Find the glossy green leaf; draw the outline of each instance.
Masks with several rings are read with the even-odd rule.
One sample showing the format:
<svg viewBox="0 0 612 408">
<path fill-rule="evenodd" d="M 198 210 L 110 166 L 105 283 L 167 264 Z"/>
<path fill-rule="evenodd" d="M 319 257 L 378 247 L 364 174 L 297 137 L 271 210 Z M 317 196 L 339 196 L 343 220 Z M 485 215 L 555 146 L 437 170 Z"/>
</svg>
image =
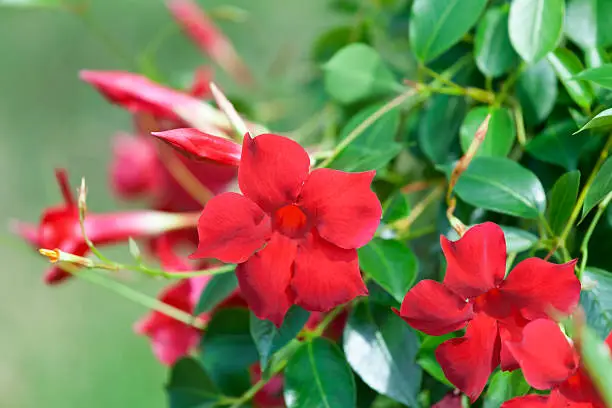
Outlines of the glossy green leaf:
<svg viewBox="0 0 612 408">
<path fill-rule="evenodd" d="M 580 60 L 575 54 L 568 50 L 563 48 L 559 48 L 552 53 L 549 53 L 547 57 L 554 70 L 570 96 L 576 103 L 584 109 L 588 110 L 593 101 L 593 91 L 591 87 L 588 83 L 573 80 L 574 76 L 584 70 L 584 66 Z"/>
<path fill-rule="evenodd" d="M 515 397 L 522 396 L 528 393 L 530 389 L 530 385 L 525 380 L 521 371 L 517 370 L 509 372 L 498 371 L 491 377 L 489 386 L 484 397 L 483 408 L 498 408 L 505 402 Z"/>
<path fill-rule="evenodd" d="M 568 119 L 545 128 L 543 132 L 539 134 L 528 143 L 525 148 L 528 153 L 540 160 L 549 163 L 558 165 L 568 170 L 575 170 L 578 166 L 579 160 L 586 147 L 593 143 L 593 138 L 586 137 L 582 135 L 574 135 L 573 132 L 577 129 L 574 120 Z"/>
<path fill-rule="evenodd" d="M 397 82 L 393 74 L 386 66 L 376 51 L 368 45 L 360 43 L 353 43 L 341 49 L 323 66 L 325 87 L 331 97 L 344 104 L 350 104 L 367 98 L 391 93 L 402 89 L 401 85 Z"/>
<path fill-rule="evenodd" d="M 487 0 L 415 0 L 412 5 L 409 29 L 410 44 L 413 52 L 419 60 L 425 63 L 437 57 L 460 41 L 463 36 L 474 26 L 487 4 Z"/>
<path fill-rule="evenodd" d="M 335 159 L 327 167 L 347 171 L 366 171 L 383 167 L 397 155 L 403 146 L 394 141 L 400 125 L 400 110 L 391 110 L 379 118 L 363 132 Z M 363 109 L 353 116 L 341 131 L 340 139 L 344 139 L 356 128 L 381 107 L 377 104 Z"/>
<path fill-rule="evenodd" d="M 434 163 L 439 164 L 448 162 L 449 159 L 456 158 L 451 154 L 452 146 L 456 143 L 458 132 L 467 110 L 467 105 L 465 99 L 461 97 L 442 95 L 434 95 L 430 99 L 419 124 L 418 133 L 419 145 L 425 155 Z"/>
<path fill-rule="evenodd" d="M 551 228 L 555 235 L 559 236 L 563 230 L 577 200 L 580 184 L 580 172 L 576 170 L 565 174 L 558 179 L 551 190 L 548 196 L 549 206 L 547 210 L 547 218 Z"/>
<path fill-rule="evenodd" d="M 510 151 L 514 142 L 516 134 L 516 130 L 513 118 L 509 110 L 505 108 L 490 108 L 482 106 L 472 109 L 466 116 L 460 129 L 460 140 L 462 149 L 465 154 L 474 138 L 476 131 L 485 119 L 487 114 L 491 113 L 487 134 L 476 155 L 479 156 L 496 156 L 505 157 Z"/>
<path fill-rule="evenodd" d="M 462 200 L 474 206 L 500 213 L 526 218 L 538 218 L 546 205 L 546 197 L 541 183 L 533 173 L 519 164 L 508 159 L 492 157 L 476 157 L 465 172 L 461 176 L 455 187 L 455 191 Z"/>
<path fill-rule="evenodd" d="M 454 386 L 446 377 L 441 367 L 435 357 L 433 352 L 428 352 L 418 358 L 417 363 L 425 372 L 438 381 L 450 387 L 454 388 Z"/>
<path fill-rule="evenodd" d="M 509 34 L 511 43 L 522 59 L 529 63 L 535 63 L 556 48 L 562 34 L 564 15 L 564 0 L 515 0 L 511 3 L 509 18 Z"/>
<path fill-rule="evenodd" d="M 583 364 L 590 379 L 604 402 L 603 406 L 611 406 L 612 402 L 612 360 L 610 347 L 604 342 L 604 338 L 599 336 L 590 327 L 584 327 L 580 329 L 580 336 L 573 338 L 578 345 L 581 358 L 581 364 Z"/>
<path fill-rule="evenodd" d="M 516 93 L 522 107 L 526 124 L 531 126 L 536 125 L 544 121 L 550 114 L 554 106 L 558 94 L 556 74 L 546 59 L 534 65 L 529 67 L 520 74 L 516 83 Z"/>
<path fill-rule="evenodd" d="M 328 61 L 339 51 L 344 47 L 354 42 L 366 42 L 364 34 L 361 26 L 355 27 L 351 25 L 335 27 L 324 33 L 314 42 L 311 52 L 312 59 L 317 63 L 322 64 Z"/>
<path fill-rule="evenodd" d="M 612 3 L 608 0 L 569 0 L 566 13 L 565 30 L 567 36 L 573 41 L 585 49 L 600 47 L 606 47 L 612 45 L 612 24 L 610 17 L 612 14 Z"/>
<path fill-rule="evenodd" d="M 422 375 L 420 367 L 415 362 L 419 347 L 419 339 L 413 330 L 400 318 L 387 307 L 379 306 L 369 303 L 359 303 L 353 311 L 345 328 L 343 338 L 344 350 L 347 360 L 355 372 L 360 376 L 363 381 L 376 391 L 408 406 L 416 406 Z"/>
<path fill-rule="evenodd" d="M 477 29 L 474 44 L 474 48 L 476 64 L 481 72 L 486 76 L 494 78 L 505 74 L 517 64 L 519 59 L 510 42 L 508 31 L 508 12 L 501 8 L 491 8 L 486 13 L 479 23 Z"/>
<path fill-rule="evenodd" d="M 533 247 L 538 241 L 538 237 L 531 233 L 522 229 L 513 227 L 505 226 L 502 225 L 501 227 L 504 233 L 506 243 L 507 253 L 515 252 L 517 253 L 525 251 Z"/>
<path fill-rule="evenodd" d="M 409 215 L 411 208 L 407 195 L 400 191 L 396 193 L 387 200 L 384 205 L 383 212 L 383 217 L 382 221 L 385 223 L 390 223 L 396 221 Z"/>
<path fill-rule="evenodd" d="M 288 408 L 308 408 L 321 407 L 325 408 L 344 407 L 354 407 L 356 403 L 356 391 L 354 377 L 340 349 L 328 339 L 317 338 L 302 345 L 290 359 L 285 370 L 285 381 L 284 394 L 285 402 Z"/>
<path fill-rule="evenodd" d="M 412 250 L 403 243 L 395 240 L 386 240 L 379 238 L 375 238 L 366 245 L 358 250 L 360 265 L 361 269 L 378 284 L 387 291 L 400 303 L 416 279 L 418 272 L 418 261 Z"/>
<path fill-rule="evenodd" d="M 605 337 L 612 331 L 612 273 L 598 268 L 591 267 L 587 267 L 584 272 L 582 278 L 583 288 L 580 299 L 580 304 L 584 310 L 587 320 L 587 324 L 595 330 L 600 336 Z"/>
<path fill-rule="evenodd" d="M 189 358 L 183 358 L 176 363 L 171 369 L 170 378 L 166 388 L 170 408 L 211 408 L 215 406 L 221 396 L 220 393 L 200 364 L 196 360 Z"/>
<path fill-rule="evenodd" d="M 293 306 L 288 311 L 280 328 L 277 328 L 273 323 L 268 320 L 260 319 L 251 312 L 250 319 L 250 331 L 260 356 L 260 363 L 262 371 L 266 369 L 270 356 L 291 341 L 300 331 L 304 326 L 310 316 L 309 312 L 297 306 Z"/>
<path fill-rule="evenodd" d="M 581 80 L 587 80 L 592 82 L 598 85 L 608 89 L 612 89 L 612 64 L 605 64 L 598 67 L 585 70 L 576 75 L 575 75 L 574 79 Z"/>
<path fill-rule="evenodd" d="M 194 311 L 194 314 L 198 315 L 202 313 L 206 313 L 211 311 L 220 303 L 224 300 L 237 288 L 238 282 L 235 274 L 230 272 L 213 276 L 207 284 L 202 293 Z"/>
<path fill-rule="evenodd" d="M 584 217 L 612 191 L 612 157 L 606 160 L 596 175 L 594 180 L 585 197 L 582 215 Z"/>
<path fill-rule="evenodd" d="M 606 129 L 612 127 L 612 108 L 603 111 L 598 114 L 590 120 L 581 128 L 575 133 L 581 132 L 588 129 L 594 129 L 601 130 Z"/>
</svg>

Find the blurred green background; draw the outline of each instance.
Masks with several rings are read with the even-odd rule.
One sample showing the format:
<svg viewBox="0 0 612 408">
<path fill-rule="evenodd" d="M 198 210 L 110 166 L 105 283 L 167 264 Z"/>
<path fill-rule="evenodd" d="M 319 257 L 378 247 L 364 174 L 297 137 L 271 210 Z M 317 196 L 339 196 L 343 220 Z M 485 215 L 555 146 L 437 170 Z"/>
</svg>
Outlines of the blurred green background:
<svg viewBox="0 0 612 408">
<path fill-rule="evenodd" d="M 68 167 L 74 186 L 82 175 L 88 180 L 90 209 L 104 212 L 126 206 L 111 197 L 106 172 L 110 155 L 110 138 L 117 131 L 130 129 L 129 114 L 107 103 L 87 85 L 78 80 L 78 69 L 130 69 L 128 62 L 120 58 L 102 38 L 100 32 L 105 32 L 117 42 L 126 54 L 135 57 L 145 49 L 152 39 L 170 30 L 157 54 L 157 62 L 162 73 L 178 83 L 187 78 L 193 68 L 208 61 L 173 25 L 162 0 L 92 0 L 89 15 L 94 22 L 85 23 L 67 11 L 18 7 L 0 7 L 0 195 L 0 211 L 5 227 L 12 218 L 36 222 L 42 209 L 60 201 L 52 170 L 57 166 Z M 166 406 L 163 391 L 166 371 L 154 358 L 147 339 L 132 334 L 132 323 L 147 310 L 84 282 L 73 281 L 59 287 L 45 287 L 41 281 L 46 262 L 32 250 L 10 235 L 4 226 L 0 243 L 0 257 L 3 267 L 0 284 L 0 350 L 0 408 L 61 407 L 142 407 L 153 408 Z M 217 19 L 218 23 L 262 82 L 275 85 L 260 92 L 267 97 L 284 99 L 290 106 L 307 59 L 309 43 L 336 20 L 327 9 L 326 0 L 236 0 L 232 2 L 201 1 L 208 11 L 222 5 L 236 6 L 248 11 L 247 20 L 240 22 Z M 142 281 L 140 286 L 153 295 L 158 288 L 156 283 Z M 107 252 L 114 257 L 125 256 L 127 249 L 121 248 Z M 221 87 L 233 89 L 225 76 L 219 76 Z M 279 60 L 287 70 L 269 69 Z"/>
</svg>

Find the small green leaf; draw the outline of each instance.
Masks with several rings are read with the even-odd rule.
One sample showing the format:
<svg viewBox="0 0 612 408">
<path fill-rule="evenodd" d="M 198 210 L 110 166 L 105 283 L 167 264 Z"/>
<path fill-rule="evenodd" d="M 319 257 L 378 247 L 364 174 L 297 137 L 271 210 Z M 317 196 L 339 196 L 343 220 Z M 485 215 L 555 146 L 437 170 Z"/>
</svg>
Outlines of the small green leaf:
<svg viewBox="0 0 612 408">
<path fill-rule="evenodd" d="M 608 89 L 612 89 L 612 64 L 605 64 L 595 68 L 591 68 L 583 71 L 574 77 L 575 80 L 587 80 Z"/>
<path fill-rule="evenodd" d="M 476 207 L 519 217 L 534 219 L 539 217 L 546 205 L 546 197 L 541 183 L 533 173 L 516 162 L 504 158 L 490 157 L 476 157 L 465 172 L 460 177 L 455 187 L 455 191 L 462 200 Z"/>
<path fill-rule="evenodd" d="M 443 95 L 435 95 L 428 100 L 428 104 L 419 124 L 418 133 L 419 145 L 425 155 L 434 163 L 438 164 L 448 162 L 448 160 L 456 157 L 451 154 L 452 147 L 456 142 L 458 132 L 467 110 L 466 100 L 462 97 Z"/>
<path fill-rule="evenodd" d="M 425 372 L 434 378 L 438 381 L 450 387 L 455 387 L 446 377 L 441 367 L 435 358 L 432 352 L 428 352 L 418 358 L 417 363 Z"/>
<path fill-rule="evenodd" d="M 578 167 L 579 159 L 587 146 L 593 143 L 595 139 L 573 135 L 576 128 L 575 122 L 570 118 L 561 122 L 556 123 L 544 129 L 544 131 L 529 141 L 525 148 L 528 153 L 540 160 L 549 163 L 561 166 L 568 170 L 574 170 Z"/>
<path fill-rule="evenodd" d="M 437 57 L 460 41 L 463 36 L 473 27 L 484 10 L 487 4 L 487 0 L 415 0 L 412 6 L 410 18 L 409 33 L 411 48 L 413 52 L 420 61 L 426 63 Z"/>
<path fill-rule="evenodd" d="M 172 368 L 169 381 L 166 388 L 170 408 L 211 408 L 215 406 L 221 396 L 218 390 L 202 367 L 196 360 L 189 358 L 183 358 L 176 363 Z"/>
<path fill-rule="evenodd" d="M 289 309 L 284 319 L 282 326 L 278 329 L 271 321 L 260 319 L 251 312 L 250 319 L 250 331 L 260 356 L 260 363 L 262 372 L 266 369 L 270 356 L 288 343 L 300 332 L 311 314 L 298 306 L 294 306 Z"/>
<path fill-rule="evenodd" d="M 400 191 L 398 191 L 386 201 L 383 210 L 383 217 L 382 221 L 385 223 L 390 223 L 398 220 L 407 216 L 411 212 L 411 207 L 406 194 L 405 194 Z"/>
<path fill-rule="evenodd" d="M 558 179 L 551 190 L 548 197 L 549 206 L 547 210 L 547 216 L 551 229 L 557 236 L 561 234 L 577 200 L 577 197 L 580 185 L 580 172 L 576 170 L 565 174 Z"/>
<path fill-rule="evenodd" d="M 238 284 L 236 276 L 234 273 L 226 273 L 213 276 L 207 284 L 202 293 L 194 311 L 195 315 L 212 311 L 217 305 L 228 297 L 236 288 Z"/>
<path fill-rule="evenodd" d="M 612 331 L 612 273 L 598 268 L 591 267 L 587 267 L 584 272 L 581 280 L 583 285 L 583 289 L 581 293 L 580 304 L 584 310 L 587 320 L 587 324 L 595 330 L 600 336 L 605 337 Z"/>
<path fill-rule="evenodd" d="M 514 0 L 510 6 L 509 21 L 509 35 L 513 47 L 524 60 L 529 63 L 534 63 L 538 61 L 551 51 L 555 49 L 562 35 L 564 15 L 564 0 Z"/>
<path fill-rule="evenodd" d="M 408 406 L 417 406 L 417 398 L 420 388 L 422 372 L 415 360 L 419 349 L 419 339 L 413 330 L 387 307 L 380 306 L 369 303 L 359 303 L 353 311 L 344 330 L 343 341 L 346 358 L 353 369 L 367 385 L 376 391 Z"/>
<path fill-rule="evenodd" d="M 384 240 L 380 238 L 375 238 L 368 244 L 358 250 L 360 263 L 361 268 L 377 283 L 394 297 L 397 301 L 401 303 L 403 298 L 414 282 L 418 273 L 418 261 L 411 249 L 401 242 L 393 240 Z"/>
<path fill-rule="evenodd" d="M 558 94 L 556 74 L 548 62 L 545 59 L 534 65 L 529 67 L 520 74 L 516 83 L 516 93 L 523 110 L 525 121 L 530 126 L 539 124 L 547 118 L 553 109 Z"/>
<path fill-rule="evenodd" d="M 517 370 L 512 372 L 508 372 L 498 371 L 491 377 L 488 389 L 484 397 L 483 408 L 498 408 L 505 402 L 515 397 L 522 396 L 528 393 L 530 389 L 530 385 L 525 380 L 521 371 Z"/>
<path fill-rule="evenodd" d="M 608 0 L 568 0 L 565 24 L 565 33 L 570 39 L 584 49 L 589 49 L 599 47 L 606 47 L 612 45 L 612 33 L 610 21 L 610 15 L 612 15 L 612 3 Z"/>
<path fill-rule="evenodd" d="M 356 390 L 354 377 L 342 353 L 335 344 L 326 339 L 317 338 L 310 342 L 307 342 L 300 347 L 290 359 L 285 370 L 285 378 L 284 397 L 287 408 L 307 408 L 322 407 L 326 408 L 345 407 L 354 407 L 356 403 Z"/>
<path fill-rule="evenodd" d="M 496 156 L 505 157 L 510 151 L 515 139 L 516 131 L 514 121 L 510 112 L 505 108 L 490 108 L 482 106 L 472 109 L 466 116 L 460 129 L 460 140 L 462 149 L 465 154 L 474 138 L 476 131 L 485 119 L 487 114 L 491 113 L 487 134 L 476 155 L 477 156 Z"/>
<path fill-rule="evenodd" d="M 579 350 L 581 358 L 581 362 L 584 366 L 589 377 L 604 402 L 603 406 L 611 406 L 612 402 L 612 364 L 611 351 L 608 345 L 589 327 L 584 327 L 580 329 L 580 338 L 573 338 L 579 346 Z"/>
<path fill-rule="evenodd" d="M 386 66 L 376 51 L 368 45 L 360 43 L 353 43 L 343 48 L 334 55 L 323 67 L 325 73 L 324 78 L 326 90 L 333 98 L 344 104 L 349 104 L 372 97 L 391 93 L 402 89 L 401 85 L 397 82 L 393 74 Z"/>
<path fill-rule="evenodd" d="M 578 133 L 588 129 L 596 129 L 600 130 L 600 128 L 607 128 L 612 127 L 612 107 L 601 112 L 594 117 L 581 128 L 574 133 Z"/>
<path fill-rule="evenodd" d="M 590 188 L 587 192 L 584 203 L 582 214 L 583 218 L 612 191 L 612 157 L 606 160 L 596 175 Z"/>
<path fill-rule="evenodd" d="M 142 261 L 142 255 L 139 247 L 135 240 L 131 237 L 129 237 L 128 242 L 128 246 L 130 254 L 135 261 L 140 264 Z"/>
<path fill-rule="evenodd" d="M 513 252 L 517 253 L 525 251 L 533 247 L 538 241 L 538 237 L 531 233 L 522 229 L 506 226 L 500 226 L 503 230 L 506 243 L 507 250 L 508 254 Z"/>
<path fill-rule="evenodd" d="M 501 8 L 491 8 L 486 13 L 479 23 L 477 28 L 474 47 L 476 64 L 481 72 L 486 76 L 494 78 L 505 74 L 517 64 L 519 59 L 510 42 L 508 31 L 508 12 Z"/>
<path fill-rule="evenodd" d="M 549 53 L 547 57 L 554 70 L 570 96 L 579 106 L 588 111 L 593 101 L 593 90 L 589 84 L 573 80 L 573 77 L 585 68 L 579 58 L 572 52 L 564 48 L 560 48 L 551 53 Z"/>
</svg>

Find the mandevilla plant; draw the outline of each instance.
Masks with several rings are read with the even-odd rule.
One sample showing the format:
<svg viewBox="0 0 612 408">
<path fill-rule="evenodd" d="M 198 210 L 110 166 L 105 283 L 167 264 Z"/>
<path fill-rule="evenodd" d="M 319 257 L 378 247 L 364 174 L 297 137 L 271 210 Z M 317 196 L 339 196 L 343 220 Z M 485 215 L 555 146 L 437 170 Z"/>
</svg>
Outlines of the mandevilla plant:
<svg viewBox="0 0 612 408">
<path fill-rule="evenodd" d="M 52 262 L 44 282 L 54 285 L 76 278 L 94 283 L 151 310 L 133 329 L 150 339 L 154 355 L 169 368 L 167 393 L 170 408 L 241 406 L 307 408 L 460 407 L 612 407 L 612 262 L 609 256 L 612 233 L 612 157 L 612 0 L 346 0 L 330 2 L 330 13 L 342 14 L 352 22 L 322 34 L 314 44 L 306 92 L 316 92 L 320 110 L 307 125 L 286 133 L 242 101 L 227 97 L 212 81 L 212 70 L 199 69 L 190 89 L 177 89 L 148 63 L 138 72 L 82 70 L 79 77 L 109 101 L 131 113 L 135 131 L 114 138 L 110 177 L 113 193 L 124 199 L 146 198 L 148 209 L 99 214 L 89 203 L 84 179 L 75 197 L 66 170 L 55 170 L 64 203 L 44 210 L 39 225 L 15 222 L 15 231 Z M 168 10 L 185 33 L 237 85 L 257 92 L 257 80 L 231 44 L 194 0 L 167 0 Z M 156 300 L 117 280 L 115 271 L 129 271 L 170 282 Z M 126 264 L 108 258 L 100 247 L 126 243 L 134 261 Z M 79 16 L 80 5 L 56 2 Z"/>
</svg>

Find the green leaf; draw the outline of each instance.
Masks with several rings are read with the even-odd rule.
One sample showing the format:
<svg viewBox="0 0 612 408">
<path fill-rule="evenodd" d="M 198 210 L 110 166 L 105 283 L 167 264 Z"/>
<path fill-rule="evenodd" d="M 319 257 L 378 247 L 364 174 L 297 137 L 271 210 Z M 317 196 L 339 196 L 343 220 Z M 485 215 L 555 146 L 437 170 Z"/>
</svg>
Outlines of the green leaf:
<svg viewBox="0 0 612 408">
<path fill-rule="evenodd" d="M 417 363 L 425 372 L 438 381 L 448 386 L 453 388 L 455 387 L 446 377 L 441 367 L 434 356 L 433 352 L 428 352 L 418 358 Z"/>
<path fill-rule="evenodd" d="M 507 251 L 508 253 L 515 252 L 517 253 L 525 251 L 533 247 L 538 241 L 538 237 L 525 230 L 513 227 L 505 226 L 500 226 L 503 230 L 506 243 Z"/>
<path fill-rule="evenodd" d="M 591 186 L 587 192 L 584 203 L 582 214 L 583 218 L 612 191 L 612 157 L 606 160 L 596 175 Z"/>
<path fill-rule="evenodd" d="M 589 49 L 597 47 L 606 47 L 612 45 L 612 33 L 610 21 L 610 15 L 612 15 L 612 3 L 608 0 L 568 0 L 565 24 L 565 33 L 569 38 L 584 49 Z"/>
<path fill-rule="evenodd" d="M 250 319 L 250 332 L 254 341 L 260 356 L 260 363 L 262 372 L 266 369 L 270 356 L 291 341 L 300 331 L 310 316 L 309 312 L 297 306 L 293 306 L 288 311 L 280 328 L 276 328 L 274 324 L 268 320 L 259 319 L 251 312 Z"/>
<path fill-rule="evenodd" d="M 604 402 L 603 406 L 611 406 L 612 402 L 612 364 L 611 351 L 609 347 L 593 330 L 588 327 L 583 327 L 580 331 L 580 338 L 573 338 L 578 345 L 581 358 L 581 362 L 584 366 L 588 375 Z"/>
<path fill-rule="evenodd" d="M 409 33 L 411 48 L 413 52 L 420 61 L 425 63 L 430 61 L 444 52 L 460 41 L 463 36 L 474 26 L 486 6 L 487 0 L 415 0 L 412 6 L 410 18 Z"/>
<path fill-rule="evenodd" d="M 534 63 L 538 61 L 551 51 L 555 49 L 562 35 L 564 15 L 564 0 L 514 0 L 510 6 L 509 21 L 509 34 L 511 43 L 520 56 L 528 63 Z"/>
<path fill-rule="evenodd" d="M 384 114 L 363 132 L 337 157 L 330 163 L 329 167 L 346 171 L 366 171 L 383 167 L 397 155 L 402 148 L 400 144 L 395 142 L 395 137 L 400 125 L 400 111 L 396 109 Z M 382 106 L 378 104 L 366 108 L 354 115 L 341 131 L 340 139 L 344 139 L 365 120 Z"/>
<path fill-rule="evenodd" d="M 207 284 L 202 293 L 194 311 L 195 315 L 212 311 L 217 305 L 228 297 L 236 288 L 238 284 L 236 276 L 234 273 L 223 273 L 225 274 L 214 275 Z"/>
<path fill-rule="evenodd" d="M 484 106 L 480 106 L 472 109 L 466 116 L 460 129 L 460 140 L 462 149 L 465 154 L 474 138 L 476 131 L 485 119 L 487 114 L 491 114 L 488 130 L 486 136 L 477 153 L 476 156 L 496 156 L 505 157 L 510 151 L 514 142 L 516 134 L 516 130 L 513 118 L 509 110 L 505 108 L 489 108 Z"/>
<path fill-rule="evenodd" d="M 500 213 L 531 219 L 537 219 L 546 206 L 546 197 L 541 183 L 533 173 L 516 162 L 504 158 L 490 157 L 476 157 L 459 179 L 455 187 L 455 191 L 462 200 L 474 206 Z"/>
<path fill-rule="evenodd" d="M 383 210 L 383 217 L 382 221 L 385 223 L 391 223 L 407 216 L 411 212 L 411 207 L 406 194 L 399 191 L 391 196 L 385 203 Z"/>
<path fill-rule="evenodd" d="M 451 152 L 452 147 L 456 140 L 459 129 L 466 113 L 467 107 L 466 100 L 462 97 L 451 96 L 445 95 L 435 95 L 428 100 L 428 104 L 419 124 L 418 133 L 419 145 L 425 155 L 435 164 L 445 163 L 452 157 Z"/>
<path fill-rule="evenodd" d="M 589 84 L 573 80 L 573 77 L 585 68 L 579 58 L 572 52 L 564 48 L 560 48 L 551 53 L 549 53 L 547 57 L 554 70 L 570 96 L 576 103 L 584 109 L 588 110 L 593 101 L 593 90 Z"/>
<path fill-rule="evenodd" d="M 562 232 L 576 202 L 580 184 L 580 172 L 576 170 L 562 175 L 555 183 L 548 196 L 549 206 L 547 210 L 547 218 L 551 228 L 555 235 L 559 236 Z"/>
<path fill-rule="evenodd" d="M 200 348 L 204 351 L 199 358 L 215 383 L 225 394 L 236 396 L 241 394 L 250 387 L 250 379 L 248 368 L 254 363 L 258 361 L 258 352 L 250 333 L 250 318 L 248 309 L 235 309 L 230 308 L 219 310 L 214 314 L 200 343 Z"/>
<path fill-rule="evenodd" d="M 568 170 L 574 170 L 578 167 L 578 163 L 581 155 L 589 144 L 593 143 L 593 138 L 572 135 L 576 128 L 575 122 L 571 119 L 568 119 L 550 126 L 544 129 L 544 131 L 528 142 L 525 148 L 528 153 L 540 160 L 549 163 L 561 166 Z"/>
<path fill-rule="evenodd" d="M 545 59 L 534 65 L 529 67 L 520 74 L 516 83 L 516 93 L 522 107 L 525 121 L 530 126 L 539 124 L 547 118 L 553 109 L 558 94 L 556 74 L 548 62 Z"/>
<path fill-rule="evenodd" d="M 601 112 L 594 117 L 575 133 L 578 133 L 588 129 L 596 129 L 600 130 L 600 128 L 607 128 L 612 127 L 612 107 Z"/>
<path fill-rule="evenodd" d="M 514 67 L 518 62 L 519 58 L 511 45 L 508 30 L 508 12 L 501 8 L 491 8 L 486 13 L 479 23 L 477 28 L 474 46 L 476 64 L 481 72 L 488 77 L 498 77 L 506 73 Z"/>
<path fill-rule="evenodd" d="M 612 89 L 612 64 L 605 64 L 595 68 L 588 69 L 581 72 L 577 75 L 575 75 L 574 79 L 587 80 L 608 89 Z"/>
<path fill-rule="evenodd" d="M 360 376 L 363 381 L 376 391 L 408 406 L 418 406 L 416 399 L 420 389 L 422 372 L 420 368 L 415 361 L 419 348 L 419 340 L 414 331 L 400 318 L 388 308 L 368 303 L 360 303 L 354 309 L 346 325 L 343 336 L 344 350 L 347 360 L 355 372 Z"/>
<path fill-rule="evenodd" d="M 397 82 L 393 74 L 386 66 L 376 51 L 368 45 L 360 43 L 353 43 L 343 48 L 335 54 L 327 63 L 323 65 L 325 86 L 328 93 L 335 99 L 344 104 L 349 104 L 372 97 L 391 93 L 402 89 L 401 85 Z"/>
<path fill-rule="evenodd" d="M 413 284 L 416 279 L 418 272 L 418 261 L 412 250 L 403 243 L 395 240 L 386 240 L 379 238 L 375 238 L 369 243 L 358 250 L 360 265 L 361 269 L 383 288 L 387 291 L 400 303 L 407 292 Z"/>
<path fill-rule="evenodd" d="M 288 362 L 285 372 L 285 380 L 284 395 L 287 408 L 307 408 L 322 407 L 326 408 L 345 407 L 354 407 L 356 403 L 356 391 L 354 377 L 342 353 L 335 344 L 326 339 L 318 338 L 304 344 L 298 349 Z"/>
<path fill-rule="evenodd" d="M 169 381 L 166 387 L 170 408 L 213 408 L 221 396 L 218 390 L 202 367 L 196 360 L 189 358 L 183 358 L 176 363 L 172 368 Z"/>
<path fill-rule="evenodd" d="M 580 304 L 584 310 L 587 320 L 587 324 L 595 330 L 600 336 L 605 337 L 612 331 L 612 273 L 598 268 L 591 267 L 587 267 L 584 272 L 581 280 L 583 285 L 583 289 L 580 298 Z"/>
<path fill-rule="evenodd" d="M 508 372 L 498 371 L 491 377 L 489 386 L 484 397 L 483 408 L 498 408 L 505 402 L 515 397 L 522 396 L 528 393 L 530 389 L 530 385 L 526 382 L 522 373 L 519 369 L 512 372 Z"/>
</svg>

